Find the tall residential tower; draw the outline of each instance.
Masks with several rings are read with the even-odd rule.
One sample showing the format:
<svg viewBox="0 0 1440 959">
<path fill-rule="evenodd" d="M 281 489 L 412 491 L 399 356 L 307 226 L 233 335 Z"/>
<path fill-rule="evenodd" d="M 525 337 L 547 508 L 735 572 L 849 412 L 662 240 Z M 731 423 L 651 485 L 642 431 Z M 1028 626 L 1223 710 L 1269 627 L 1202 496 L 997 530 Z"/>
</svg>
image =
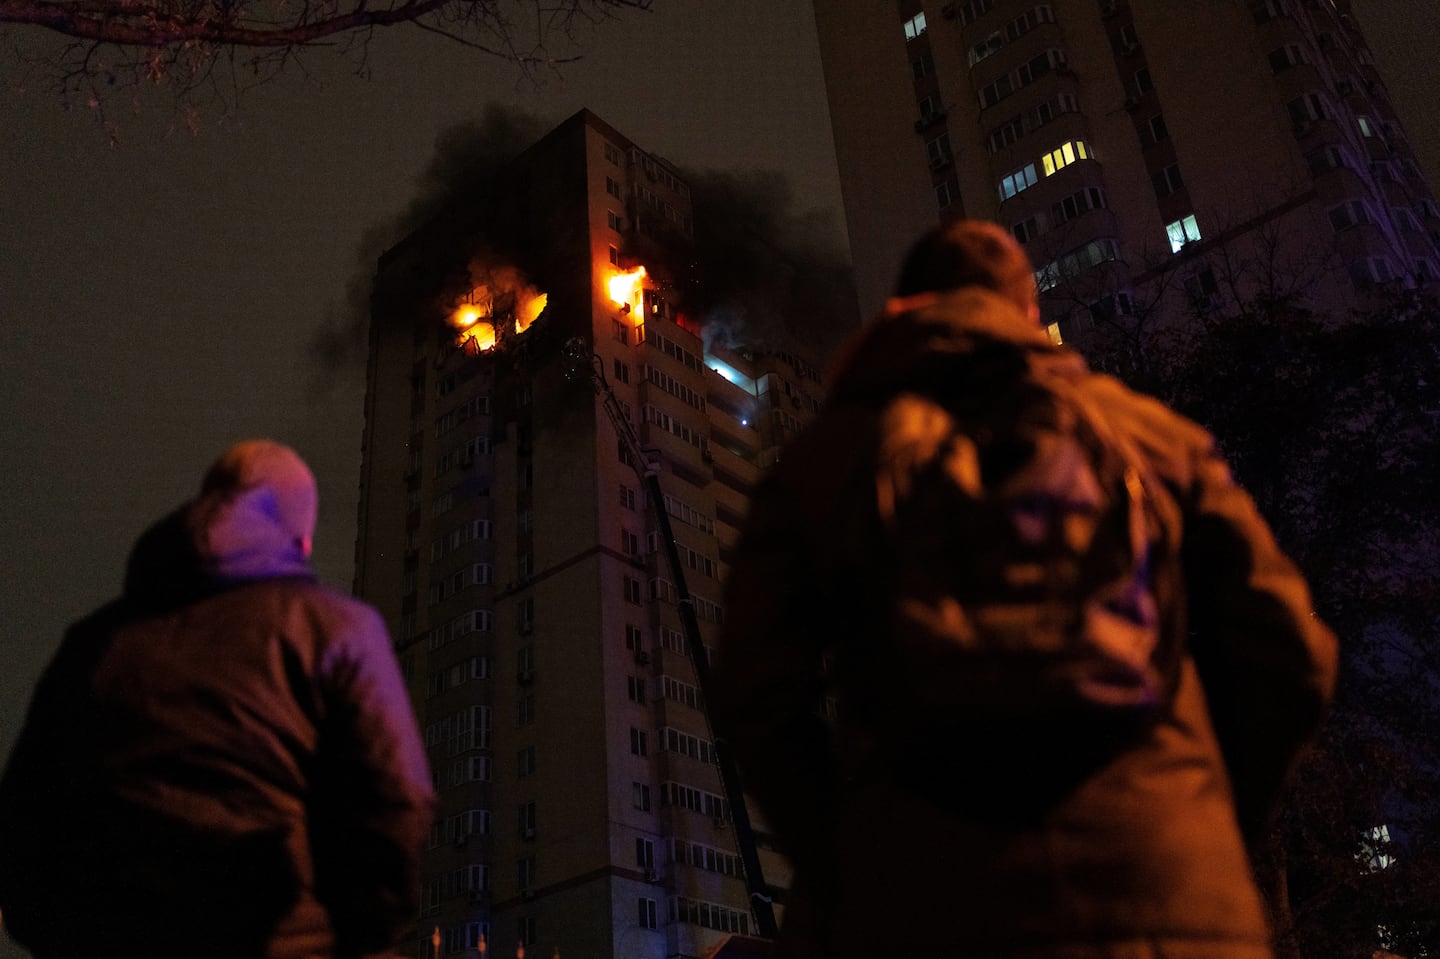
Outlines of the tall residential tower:
<svg viewBox="0 0 1440 959">
<path fill-rule="evenodd" d="M 387 618 L 425 736 L 440 801 L 428 854 L 416 950 L 429 957 L 437 929 L 440 955 L 473 954 L 483 934 L 493 956 L 510 956 L 521 942 L 532 957 L 700 957 L 727 932 L 754 932 L 731 819 L 675 601 L 676 594 L 632 459 L 590 378 L 602 370 L 622 421 L 635 431 L 660 484 L 705 642 L 724 619 L 719 587 L 752 485 L 781 442 L 817 408 L 819 378 L 814 367 L 789 352 L 753 352 L 710 344 L 685 308 L 694 256 L 691 193 L 678 172 L 586 111 L 574 116 L 381 259 L 375 286 L 367 390 L 356 586 Z M 784 884 L 784 862 L 762 847 L 766 878 Z"/>
<path fill-rule="evenodd" d="M 815 9 L 862 310 L 873 315 L 888 290 L 903 252 L 918 233 L 951 216 L 997 220 L 1025 244 L 1035 265 L 1053 335 L 1083 337 L 1094 316 L 1151 307 L 1183 312 L 1222 310 L 1235 299 L 1268 292 L 1303 292 L 1319 304 L 1351 304 L 1381 285 L 1427 283 L 1440 277 L 1440 215 L 1346 0 L 1048 0 L 904 0 L 838 3 L 816 0 Z"/>
</svg>

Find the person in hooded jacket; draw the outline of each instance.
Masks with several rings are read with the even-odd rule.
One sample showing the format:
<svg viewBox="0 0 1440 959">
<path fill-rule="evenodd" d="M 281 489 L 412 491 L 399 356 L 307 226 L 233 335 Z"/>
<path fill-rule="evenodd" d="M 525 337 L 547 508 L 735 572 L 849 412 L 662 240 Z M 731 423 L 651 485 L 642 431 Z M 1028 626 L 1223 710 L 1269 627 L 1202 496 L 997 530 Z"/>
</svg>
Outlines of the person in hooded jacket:
<svg viewBox="0 0 1440 959">
<path fill-rule="evenodd" d="M 758 486 L 731 569 L 711 699 L 717 739 L 733 749 L 747 790 L 794 869 L 776 955 L 788 959 L 900 956 L 986 959 L 1271 959 L 1266 917 L 1247 857 L 1246 840 L 1261 829 L 1289 766 L 1317 724 L 1336 681 L 1336 639 L 1314 614 L 1305 583 L 1199 426 L 1097 373 L 1041 329 L 1033 266 L 1007 233 L 991 224 L 962 220 L 922 237 L 905 261 L 895 300 L 842 350 L 825 406 Z M 877 480 L 881 451 L 895 446 L 883 410 L 893 397 L 957 393 L 984 401 L 1042 366 L 1058 372 L 1148 464 L 1160 539 L 1175 549 L 1152 573 L 1160 644 L 1177 651 L 1166 695 L 1152 719 L 1102 734 L 1016 713 L 1002 723 L 959 714 L 949 724 L 905 725 L 916 676 L 898 668 L 899 642 L 869 606 L 893 586 L 896 608 L 940 609 L 876 567 L 876 532 L 886 505 Z M 963 622 L 963 608 L 951 603 L 943 628 Z M 1046 497 L 1057 503 L 1074 493 L 1058 481 Z"/>
<path fill-rule="evenodd" d="M 371 607 L 317 583 L 309 562 L 317 508 L 316 480 L 298 454 L 275 442 L 255 439 L 232 446 L 209 470 L 198 497 L 146 530 L 131 553 L 122 597 L 70 628 L 38 686 L 0 787 L 0 904 L 6 931 L 39 958 L 216 956 L 237 959 L 336 959 L 388 954 L 418 913 L 420 853 L 429 827 L 433 800 L 430 776 L 408 697 L 382 621 Z"/>
</svg>

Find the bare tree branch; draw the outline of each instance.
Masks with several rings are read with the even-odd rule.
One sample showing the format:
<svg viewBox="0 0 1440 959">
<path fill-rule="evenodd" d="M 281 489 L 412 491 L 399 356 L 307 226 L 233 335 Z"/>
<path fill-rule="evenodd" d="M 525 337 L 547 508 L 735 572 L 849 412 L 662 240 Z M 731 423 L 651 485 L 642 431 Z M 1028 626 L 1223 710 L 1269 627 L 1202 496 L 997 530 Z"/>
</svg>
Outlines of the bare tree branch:
<svg viewBox="0 0 1440 959">
<path fill-rule="evenodd" d="M 357 73 L 364 74 L 369 40 L 378 28 L 408 25 L 452 40 L 480 53 L 516 64 L 523 76 L 538 83 L 537 71 L 577 61 L 572 26 L 598 23 L 626 11 L 649 11 L 654 0 L 0 0 L 0 31 L 7 27 L 62 36 L 72 41 L 39 53 L 20 54 L 25 76 L 48 75 L 66 106 L 81 102 L 101 118 L 101 104 L 118 89 L 148 85 L 170 85 L 184 110 L 208 94 L 230 103 L 246 88 L 270 79 L 310 48 L 327 47 L 357 57 Z"/>
</svg>

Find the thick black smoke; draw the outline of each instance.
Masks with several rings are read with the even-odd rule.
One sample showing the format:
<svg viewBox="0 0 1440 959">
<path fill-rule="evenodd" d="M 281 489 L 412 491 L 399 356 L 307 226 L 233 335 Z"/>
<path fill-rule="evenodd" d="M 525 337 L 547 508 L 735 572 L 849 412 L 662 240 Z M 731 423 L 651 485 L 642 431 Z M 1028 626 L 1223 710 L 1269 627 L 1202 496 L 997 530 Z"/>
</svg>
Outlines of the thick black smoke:
<svg viewBox="0 0 1440 959">
<path fill-rule="evenodd" d="M 794 344 L 822 358 L 860 322 L 853 274 L 832 215 L 825 211 L 798 209 L 788 178 L 775 171 L 685 173 L 692 195 L 696 251 L 687 306 L 703 320 L 707 344 L 717 339 L 726 345 L 776 349 Z"/>
<path fill-rule="evenodd" d="M 489 199 L 499 170 L 549 131 L 549 123 L 497 104 L 490 104 L 479 118 L 447 127 L 437 136 L 434 155 L 416 185 L 416 193 L 402 212 L 368 229 L 357 246 L 354 271 L 347 283 L 344 301 L 333 305 L 311 339 L 309 352 L 324 375 L 363 367 L 368 341 L 367 332 L 370 315 L 370 297 L 377 261 L 385 251 L 422 226 L 443 215 L 462 215 L 466 209 L 483 209 Z"/>
<path fill-rule="evenodd" d="M 707 341 L 774 349 L 795 345 L 821 358 L 858 322 L 853 276 L 830 213 L 799 210 L 786 176 L 774 171 L 685 173 L 692 192 L 695 250 L 681 294 L 683 310 L 705 323 Z M 325 374 L 360 368 L 365 357 L 372 285 L 378 256 L 409 234 L 440 216 L 464 216 L 464 211 L 484 209 L 500 169 L 549 131 L 547 122 L 492 103 L 478 120 L 454 125 L 437 136 L 435 153 L 405 210 L 368 230 L 357 247 L 355 271 L 348 283 L 344 302 L 335 306 L 312 338 L 310 353 Z"/>
</svg>

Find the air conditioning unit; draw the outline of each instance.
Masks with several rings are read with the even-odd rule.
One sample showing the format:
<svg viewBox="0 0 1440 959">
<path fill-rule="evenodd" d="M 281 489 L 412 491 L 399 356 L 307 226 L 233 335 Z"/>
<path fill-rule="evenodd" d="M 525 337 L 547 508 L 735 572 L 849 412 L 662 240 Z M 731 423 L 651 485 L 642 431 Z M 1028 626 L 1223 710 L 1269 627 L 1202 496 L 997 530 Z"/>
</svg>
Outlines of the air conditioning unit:
<svg viewBox="0 0 1440 959">
<path fill-rule="evenodd" d="M 657 870 L 653 868 L 647 868 L 644 874 L 645 882 L 654 883 L 658 882 L 660 878 Z"/>
</svg>

